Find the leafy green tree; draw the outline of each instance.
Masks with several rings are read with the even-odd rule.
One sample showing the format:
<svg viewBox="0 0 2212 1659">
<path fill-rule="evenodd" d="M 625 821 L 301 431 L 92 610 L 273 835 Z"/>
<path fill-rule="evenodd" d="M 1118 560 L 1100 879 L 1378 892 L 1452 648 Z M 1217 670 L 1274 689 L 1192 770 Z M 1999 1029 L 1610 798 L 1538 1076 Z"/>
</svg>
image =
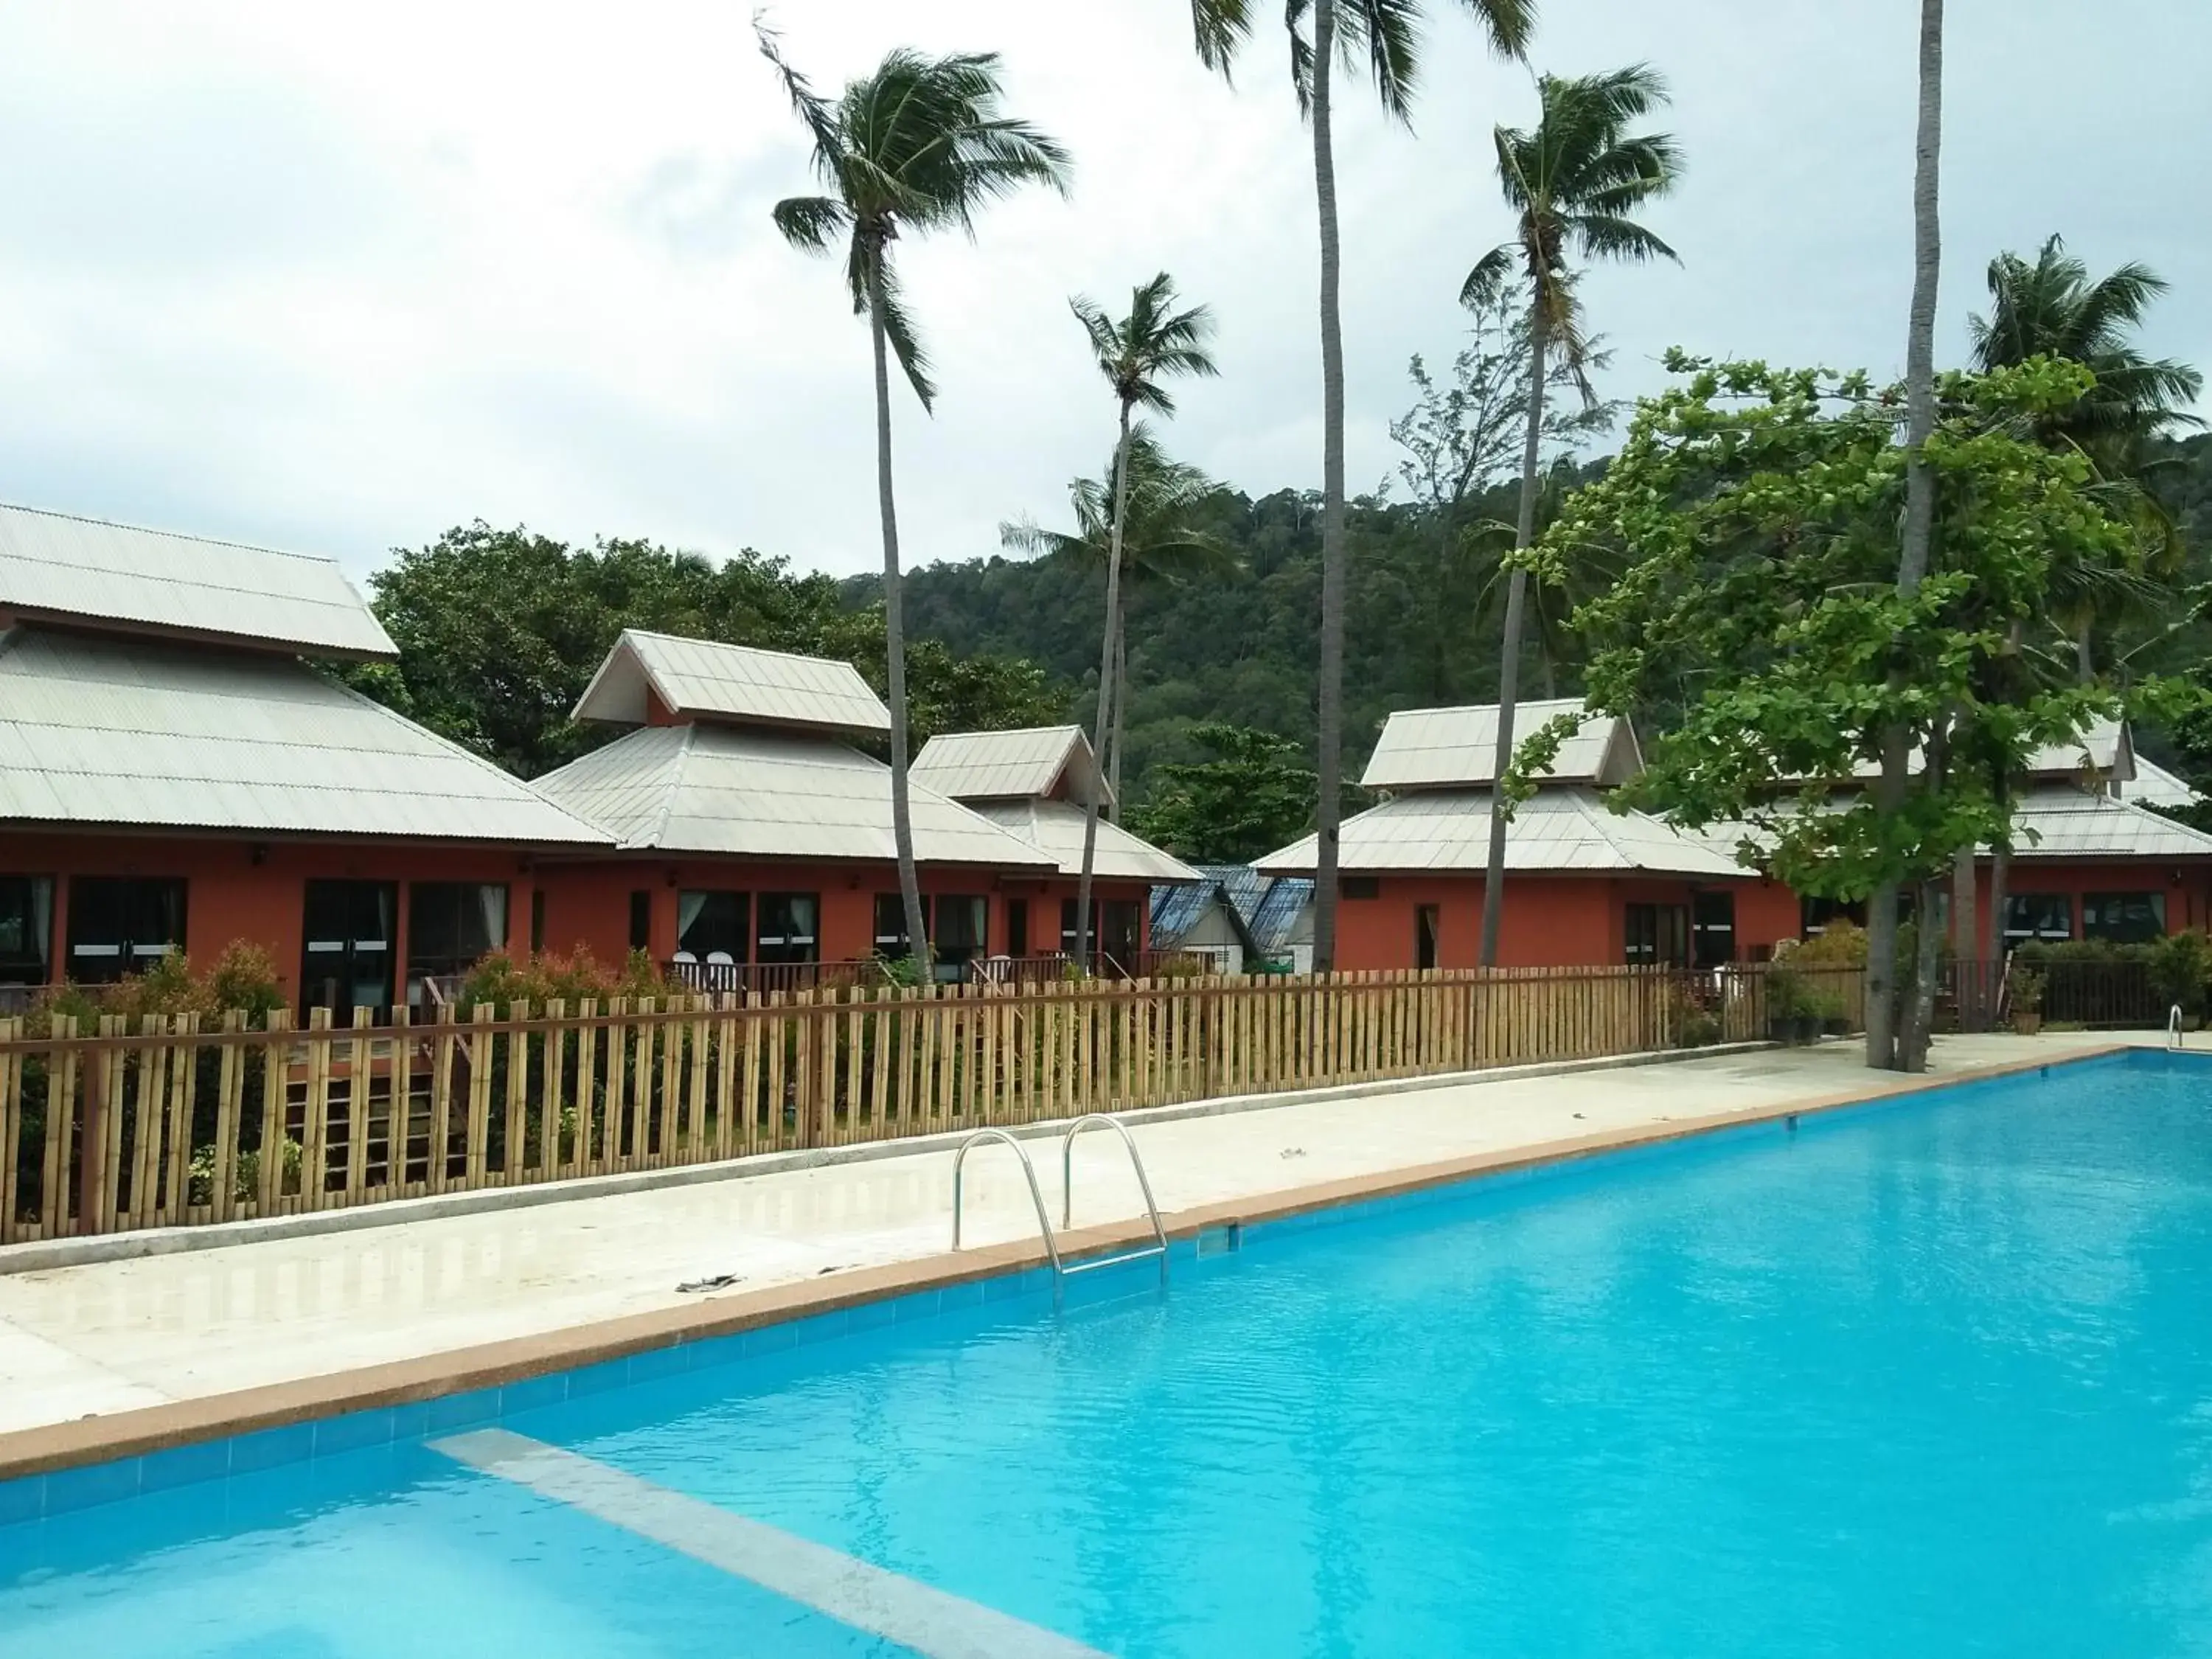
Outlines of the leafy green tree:
<svg viewBox="0 0 2212 1659">
<path fill-rule="evenodd" d="M 1085 296 L 1071 299 L 1071 309 L 1085 330 L 1097 367 L 1112 389 L 1117 407 L 1118 428 L 1109 507 L 1106 601 L 1099 677 L 1100 694 L 1092 744 L 1094 755 L 1104 757 L 1109 720 L 1116 701 L 1124 538 L 1130 491 L 1133 412 L 1140 407 L 1163 417 L 1173 414 L 1174 402 L 1164 384 L 1172 377 L 1213 377 L 1218 371 L 1207 347 L 1213 326 L 1210 312 L 1203 305 L 1178 311 L 1172 278 L 1163 271 L 1133 290 L 1127 317 L 1117 320 Z M 1075 963 L 1080 971 L 1090 963 L 1091 896 L 1100 800 L 1099 771 L 1091 769 L 1085 792 L 1084 844 L 1079 883 Z"/>
<path fill-rule="evenodd" d="M 1169 459 L 1146 424 L 1139 422 L 1100 479 L 1078 478 L 1069 487 L 1076 528 L 1073 532 L 1046 531 L 1028 520 L 1000 525 L 1001 544 L 1012 551 L 1062 560 L 1080 569 L 1113 568 L 1118 541 L 1122 578 L 1133 585 L 1228 579 L 1241 568 L 1234 549 L 1202 525 L 1222 487 L 1197 467 Z M 1128 700 L 1125 606 L 1116 605 L 1111 650 L 1114 665 L 1110 683 L 1102 671 L 1097 724 L 1109 736 L 1102 757 L 1119 823 L 1126 714 Z M 1116 479 L 1127 479 L 1116 516 Z"/>
<path fill-rule="evenodd" d="M 400 650 L 398 662 L 362 665 L 343 672 L 354 687 L 525 777 L 540 775 L 607 740 L 606 730 L 575 723 L 569 712 L 625 627 L 852 660 L 880 693 L 888 683 L 887 641 L 881 607 L 849 608 L 832 578 L 794 574 L 785 562 L 746 550 L 722 564 L 639 539 L 615 538 L 578 549 L 521 528 L 498 531 L 478 520 L 420 549 L 403 550 L 371 579 L 374 607 Z M 939 641 L 915 641 L 908 660 L 911 716 L 921 738 L 936 730 L 1013 728 L 1057 719 L 1065 696 L 1036 663 L 954 653 Z"/>
<path fill-rule="evenodd" d="M 1342 762 L 1342 708 L 1348 548 L 1344 465 L 1345 390 L 1340 298 L 1341 253 L 1333 138 L 1333 76 L 1340 58 L 1348 66 L 1364 63 L 1388 114 L 1407 121 L 1420 60 L 1423 0 L 1288 0 L 1285 9 L 1293 88 L 1310 125 L 1319 228 L 1321 349 L 1323 384 L 1323 460 L 1318 689 L 1319 814 L 1314 963 L 1323 973 L 1334 966 Z M 1257 9 L 1254 0 L 1191 0 L 1195 45 L 1201 63 L 1226 73 L 1249 34 Z M 1534 29 L 1534 0 L 1462 0 L 1498 55 L 1520 59 Z"/>
<path fill-rule="evenodd" d="M 1060 144 L 1029 124 L 1000 115 L 1000 59 L 990 52 L 932 58 L 902 47 L 890 52 L 873 73 L 848 83 L 840 100 L 826 100 L 784 61 L 774 34 L 759 27 L 758 41 L 811 137 L 813 165 L 828 193 L 782 199 L 773 210 L 775 226 L 793 246 L 817 254 L 842 251 L 854 312 L 868 318 L 873 356 L 878 504 L 882 533 L 894 830 L 908 937 L 919 955 L 927 950 L 914 853 L 908 794 L 908 700 L 893 473 L 888 356 L 893 353 L 926 411 L 935 396 L 926 354 L 903 301 L 890 253 L 897 240 L 946 229 L 971 231 L 981 208 L 1026 185 L 1041 185 L 1066 192 L 1068 161 Z"/>
<path fill-rule="evenodd" d="M 1192 741 L 1208 757 L 1200 762 L 1164 764 L 1159 769 L 1161 782 L 1133 822 L 1138 832 L 1191 861 L 1200 863 L 1246 863 L 1296 839 L 1314 818 L 1316 774 L 1299 763 L 1297 746 L 1270 732 L 1220 723 L 1208 723 L 1194 728 Z"/>
<path fill-rule="evenodd" d="M 1588 349 L 1571 256 L 1639 262 L 1677 256 L 1663 240 L 1629 216 L 1670 191 L 1682 170 L 1679 149 L 1670 135 L 1627 131 L 1668 100 L 1663 82 L 1649 66 L 1638 65 L 1607 74 L 1569 79 L 1545 75 L 1539 82 L 1540 118 L 1533 131 L 1498 127 L 1494 137 L 1500 185 L 1518 220 L 1516 237 L 1478 260 L 1462 288 L 1462 302 L 1479 307 L 1492 300 L 1518 270 L 1528 293 L 1527 345 L 1531 356 L 1515 548 L 1527 549 L 1535 534 L 1549 353 L 1555 349 L 1589 401 L 1595 401 L 1582 371 Z M 1512 755 L 1527 574 L 1516 562 L 1509 579 L 1499 680 L 1496 764 L 1502 774 Z M 1507 802 L 1493 793 L 1480 958 L 1485 967 L 1496 963 L 1504 900 Z"/>
<path fill-rule="evenodd" d="M 2034 442 L 2028 424 L 2070 406 L 2092 384 L 2083 368 L 2045 359 L 1984 375 L 1946 375 L 1938 381 L 1938 421 L 1920 453 L 1936 483 L 1932 569 L 1908 592 L 1894 580 L 1896 537 L 1913 463 L 1895 440 L 1900 394 L 1851 377 L 1675 357 L 1685 382 L 1644 405 L 1605 477 L 1577 493 L 1532 557 L 1539 565 L 1575 545 L 1603 539 L 1634 553 L 1620 582 L 1575 618 L 1596 647 L 1586 671 L 1590 703 L 1604 711 L 1674 710 L 1646 745 L 1647 770 L 1623 796 L 1693 829 L 1723 822 L 1749 825 L 1744 856 L 1804 894 L 1852 900 L 1906 882 L 1922 883 L 1929 902 L 1958 849 L 1992 841 L 2005 827 L 1990 779 L 2041 744 L 2073 741 L 2091 720 L 2122 712 L 2178 714 L 2190 701 L 2176 684 L 2145 680 L 2126 693 L 2063 675 L 2025 681 L 2012 675 L 2012 637 L 2043 617 L 2056 561 L 2110 553 L 2130 534 L 2096 496 L 2085 459 Z M 1863 783 L 1900 731 L 1917 762 L 1918 786 L 1893 805 Z M 1517 751 L 1511 791 L 1524 791 L 1573 723 L 1552 721 Z"/>
</svg>

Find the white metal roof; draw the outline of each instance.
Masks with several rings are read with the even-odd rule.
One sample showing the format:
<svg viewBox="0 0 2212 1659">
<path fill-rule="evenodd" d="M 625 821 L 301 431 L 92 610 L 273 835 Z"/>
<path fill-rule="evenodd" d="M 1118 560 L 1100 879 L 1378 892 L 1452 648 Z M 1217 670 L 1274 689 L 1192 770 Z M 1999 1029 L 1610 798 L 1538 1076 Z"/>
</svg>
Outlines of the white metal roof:
<svg viewBox="0 0 2212 1659">
<path fill-rule="evenodd" d="M 227 651 L 159 640 L 117 638 L 19 628 L 0 638 L 0 822 L 199 829 L 257 834 L 307 833 L 562 845 L 605 845 L 607 840 L 495 766 L 325 678 L 294 657 Z"/>
<path fill-rule="evenodd" d="M 2212 836 L 2134 802 L 2057 783 L 2030 789 L 2014 809 L 2014 856 L 2021 861 L 2047 859 L 2212 859 Z"/>
<path fill-rule="evenodd" d="M 573 711 L 578 720 L 633 725 L 645 724 L 649 714 L 648 690 L 672 715 L 767 726 L 870 734 L 890 731 L 890 713 L 857 670 L 847 662 L 625 629 Z"/>
<path fill-rule="evenodd" d="M 15 506 L 0 505 L 0 608 L 21 619 L 116 625 L 134 630 L 205 637 L 338 657 L 391 657 L 397 647 L 334 560 L 122 526 Z"/>
<path fill-rule="evenodd" d="M 1704 842 L 1644 812 L 1612 812 L 1595 790 L 1577 785 L 1540 791 L 1518 808 L 1508 826 L 1505 864 L 1509 872 L 1612 873 L 1640 871 L 1696 877 L 1743 877 L 1751 872 Z M 1340 827 L 1340 869 L 1348 872 L 1430 872 L 1480 874 L 1486 868 L 1491 796 L 1486 790 L 1418 793 L 1395 798 L 1344 821 Z M 1316 868 L 1316 838 L 1311 836 L 1256 861 L 1257 869 L 1273 874 L 1309 873 Z"/>
<path fill-rule="evenodd" d="M 1055 860 L 1063 874 L 1079 876 L 1085 817 L 1084 807 L 1061 800 L 1030 799 L 1016 800 L 983 800 L 974 803 L 970 809 L 1017 836 Z M 1104 878 L 1139 880 L 1151 884 L 1190 883 L 1203 879 L 1198 872 L 1170 854 L 1102 817 L 1098 823 L 1093 863 L 1094 876 Z"/>
<path fill-rule="evenodd" d="M 2124 721 L 2108 720 L 2094 722 L 2068 744 L 2043 746 L 2032 753 L 2024 769 L 2031 777 L 2087 778 L 2124 783 L 2136 775 L 2136 767 L 2130 733 Z"/>
<path fill-rule="evenodd" d="M 1497 704 L 1400 711 L 1390 714 L 1361 781 L 1365 787 L 1395 789 L 1480 787 L 1494 782 L 1498 709 Z M 1564 743 L 1551 769 L 1542 775 L 1550 781 L 1611 786 L 1625 782 L 1641 769 L 1642 760 L 1632 729 L 1624 718 L 1589 714 L 1575 735 Z M 1560 699 L 1518 704 L 1514 722 L 1517 743 L 1554 718 L 1586 713 L 1579 699 Z"/>
<path fill-rule="evenodd" d="M 952 799 L 968 801 L 1054 796 L 1081 801 L 1096 764 L 1090 742 L 1079 726 L 1070 725 L 1009 731 L 939 734 L 929 740 L 914 761 L 911 776 Z M 1099 781 L 1101 802 L 1111 799 L 1111 791 L 1103 776 Z"/>
<path fill-rule="evenodd" d="M 2136 755 L 2133 762 L 2133 777 L 2123 784 L 2119 796 L 2124 799 L 2148 805 L 2185 810 L 2203 799 L 2199 792 L 2178 775 Z"/>
<path fill-rule="evenodd" d="M 535 787 L 556 804 L 603 829 L 624 848 L 776 858 L 894 860 L 890 768 L 834 740 L 807 735 L 704 724 L 642 728 L 535 781 Z M 1034 871 L 1053 868 L 1049 857 L 978 815 L 910 781 L 909 797 L 916 859 L 923 863 L 957 863 Z"/>
</svg>

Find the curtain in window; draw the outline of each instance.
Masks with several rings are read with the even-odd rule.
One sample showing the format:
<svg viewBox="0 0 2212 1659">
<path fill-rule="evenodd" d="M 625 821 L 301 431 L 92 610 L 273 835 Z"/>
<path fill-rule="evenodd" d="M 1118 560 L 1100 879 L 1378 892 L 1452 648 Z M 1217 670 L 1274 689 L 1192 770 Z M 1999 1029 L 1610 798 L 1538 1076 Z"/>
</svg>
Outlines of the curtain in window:
<svg viewBox="0 0 2212 1659">
<path fill-rule="evenodd" d="M 30 883 L 30 906 L 33 936 L 27 943 L 40 964 L 48 970 L 42 977 L 50 977 L 50 956 L 52 937 L 53 881 L 48 878 L 35 878 Z"/>
<path fill-rule="evenodd" d="M 485 884 L 477 888 L 477 902 L 483 933 L 482 949 L 485 952 L 502 948 L 507 939 L 507 890 L 504 884 Z"/>
</svg>

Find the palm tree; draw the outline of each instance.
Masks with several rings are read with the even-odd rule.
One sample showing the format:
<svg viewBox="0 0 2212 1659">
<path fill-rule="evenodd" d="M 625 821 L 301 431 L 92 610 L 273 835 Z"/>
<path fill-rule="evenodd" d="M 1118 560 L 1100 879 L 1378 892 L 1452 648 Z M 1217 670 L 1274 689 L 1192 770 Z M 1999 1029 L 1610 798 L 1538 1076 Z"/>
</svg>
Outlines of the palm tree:
<svg viewBox="0 0 2212 1659">
<path fill-rule="evenodd" d="M 1639 262 L 1677 256 L 1663 240 L 1628 216 L 1672 189 L 1681 171 L 1680 152 L 1669 134 L 1631 134 L 1626 129 L 1668 101 L 1664 82 L 1649 66 L 1638 65 L 1607 74 L 1571 79 L 1547 76 L 1539 81 L 1540 119 L 1533 131 L 1498 127 L 1494 134 L 1501 187 L 1519 222 L 1516 240 L 1483 256 L 1462 287 L 1462 303 L 1480 307 L 1519 272 L 1529 290 L 1528 345 L 1532 366 L 1515 548 L 1522 550 L 1533 544 L 1540 483 L 1540 465 L 1549 354 L 1555 347 L 1575 374 L 1586 402 L 1595 399 L 1581 371 L 1589 350 L 1570 256 Z M 1495 766 L 1501 781 L 1511 759 L 1528 574 L 1516 564 L 1508 586 L 1501 664 Z M 1493 788 L 1480 963 L 1495 966 L 1502 919 L 1507 802 L 1503 788 Z"/>
<path fill-rule="evenodd" d="M 1364 61 L 1388 113 L 1406 121 L 1419 64 L 1421 0 L 1285 0 L 1293 88 L 1311 127 L 1320 246 L 1320 312 L 1323 389 L 1322 569 L 1317 704 L 1318 786 L 1314 968 L 1324 973 L 1334 968 L 1341 784 L 1341 702 L 1346 546 L 1344 469 L 1344 371 L 1340 307 L 1340 244 L 1331 124 L 1333 71 L 1340 58 L 1348 65 Z M 1202 63 L 1227 75 L 1256 15 L 1255 0 L 1191 0 L 1195 46 Z M 1535 0 L 1460 0 L 1484 30 L 1493 51 L 1509 58 L 1522 58 L 1534 27 Z"/>
<path fill-rule="evenodd" d="M 792 246 L 815 254 L 845 252 L 846 277 L 855 313 L 868 318 L 872 347 L 890 706 L 893 827 L 908 938 L 915 956 L 926 961 L 928 950 L 915 866 L 909 803 L 908 722 L 900 562 L 893 483 L 888 348 L 927 411 L 936 396 L 927 356 L 902 296 L 890 253 L 897 239 L 953 228 L 972 234 L 977 210 L 1027 185 L 1042 185 L 1066 193 L 1069 163 L 1061 145 L 1028 124 L 1000 115 L 1000 59 L 990 52 L 932 58 L 901 47 L 889 53 L 872 74 L 849 82 L 836 102 L 820 96 L 783 58 L 775 35 L 761 27 L 758 41 L 811 137 L 813 166 L 826 193 L 781 200 L 772 211 L 775 225 Z"/>
<path fill-rule="evenodd" d="M 1174 376 L 1212 377 L 1218 371 L 1206 347 L 1213 328 L 1211 313 L 1202 305 L 1177 312 L 1173 280 L 1163 271 L 1133 289 L 1128 315 L 1117 322 L 1086 297 L 1072 298 L 1070 307 L 1085 331 L 1097 366 L 1113 389 L 1118 409 L 1118 434 L 1112 476 L 1115 483 L 1109 516 L 1109 559 L 1099 698 L 1093 738 L 1094 755 L 1103 759 L 1109 719 L 1115 703 L 1121 620 L 1121 602 L 1123 532 L 1130 485 L 1129 458 L 1133 412 L 1139 405 L 1161 416 L 1172 415 L 1175 404 L 1164 383 Z M 1079 969 L 1087 969 L 1090 959 L 1091 897 L 1100 796 L 1098 766 L 1093 765 L 1086 787 L 1085 839 L 1079 886 L 1075 961 Z"/>
<path fill-rule="evenodd" d="M 2203 376 L 2192 367 L 2172 360 L 2148 359 L 2136 347 L 2132 337 L 2167 284 L 2146 265 L 2132 262 L 2094 282 L 2083 261 L 2066 252 L 2063 238 L 2051 236 L 2032 263 L 2012 252 L 2001 253 L 1987 269 L 1991 312 L 1969 319 L 1974 367 L 1984 371 L 2021 363 L 2039 356 L 2068 359 L 2094 370 L 2097 383 L 2078 404 L 2044 422 L 2039 435 L 2047 445 L 2077 449 L 2096 471 L 2094 489 L 2116 516 L 2135 526 L 2140 556 L 2124 566 L 2067 567 L 2053 574 L 2053 609 L 2073 640 L 2080 678 L 2094 675 L 2096 631 L 2156 606 L 2180 570 L 2184 550 L 2179 526 L 2149 486 L 2162 463 L 2152 454 L 2155 443 L 2178 426 L 2201 424 L 2186 409 L 2202 392 Z"/>
<path fill-rule="evenodd" d="M 1170 584 L 1227 577 L 1242 563 L 1232 545 L 1199 526 L 1202 514 L 1223 487 L 1200 468 L 1169 459 L 1145 422 L 1132 429 L 1127 456 L 1128 489 L 1121 514 L 1123 582 Z M 1001 544 L 1012 552 L 1051 556 L 1104 569 L 1113 560 L 1115 481 L 1122 471 L 1111 456 L 1101 477 L 1073 480 L 1069 494 L 1076 526 L 1073 533 L 1044 530 L 1029 520 L 1000 525 Z M 1101 763 L 1105 768 L 1111 820 L 1119 823 L 1125 721 L 1128 702 L 1126 602 L 1115 630 L 1112 712 Z"/>
<path fill-rule="evenodd" d="M 1923 453 L 1937 419 L 1934 380 L 1934 326 L 1942 264 L 1939 204 L 1944 0 L 1922 0 L 1918 53 L 1918 100 L 1914 192 L 1915 273 L 1910 310 L 1906 366 L 1906 498 L 1901 533 L 1898 587 L 1900 596 L 1913 595 L 1929 570 L 1936 486 Z M 1917 1070 L 1924 1064 L 1923 1006 L 1931 1013 L 1936 941 L 1933 927 L 1920 927 L 1915 1006 L 1900 1020 L 1894 980 L 1900 884 L 1893 879 L 1876 884 L 1869 902 L 1866 1053 L 1869 1066 Z M 1885 813 L 1901 811 L 1910 783 L 1910 734 L 1899 725 L 1884 732 L 1876 803 Z M 1932 916 L 1933 883 L 1924 885 L 1921 915 Z"/>
</svg>

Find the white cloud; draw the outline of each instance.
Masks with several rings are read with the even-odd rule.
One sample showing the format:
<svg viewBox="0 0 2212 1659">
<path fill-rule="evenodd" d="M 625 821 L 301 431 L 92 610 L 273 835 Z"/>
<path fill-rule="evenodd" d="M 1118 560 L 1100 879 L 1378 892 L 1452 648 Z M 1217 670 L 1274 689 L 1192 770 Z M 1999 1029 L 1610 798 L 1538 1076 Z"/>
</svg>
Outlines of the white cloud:
<svg viewBox="0 0 2212 1659">
<path fill-rule="evenodd" d="M 810 188 L 801 136 L 753 48 L 744 6 L 671 0 L 626 7 L 402 3 L 349 10 L 265 0 L 76 0 L 0 15 L 0 497 L 340 553 L 357 568 L 476 515 L 566 536 L 643 534 L 723 553 L 748 544 L 842 573 L 877 559 L 866 343 L 831 264 L 785 248 L 766 220 L 773 199 Z M 1257 41 L 1231 92 L 1191 61 L 1183 0 L 781 0 L 775 16 L 793 58 L 830 89 L 896 43 L 1003 52 L 1012 108 L 1065 139 L 1079 167 L 1073 202 L 1038 195 L 991 210 L 974 245 L 952 238 L 901 250 L 944 386 L 935 420 L 902 399 L 897 415 L 902 532 L 910 560 L 988 553 L 1001 518 L 1060 515 L 1066 477 L 1100 464 L 1112 417 L 1063 302 L 1077 290 L 1111 300 L 1159 268 L 1220 313 L 1223 380 L 1192 389 L 1170 440 L 1179 451 L 1253 491 L 1317 482 L 1319 440 L 1311 163 L 1272 35 Z M 1650 214 L 1685 266 L 1595 275 L 1588 298 L 1616 354 L 1613 392 L 1650 389 L 1667 345 L 1895 370 L 1907 286 L 1913 5 L 1907 1 L 1551 0 L 1538 62 L 1571 73 L 1647 58 L 1669 75 L 1691 170 L 1679 197 Z M 2151 344 L 2212 362 L 2212 248 L 2155 157 L 2201 155 L 2209 133 L 2193 85 L 2212 46 L 2212 14 L 2159 0 L 2112 0 L 2091 19 L 2065 0 L 1959 0 L 1953 7 L 1945 331 L 1955 350 L 1988 254 L 2062 229 L 2093 264 L 2142 257 L 2175 282 Z M 1508 227 L 1488 173 L 1490 124 L 1531 114 L 1526 75 L 1487 60 L 1457 7 L 1438 0 L 1416 137 L 1388 126 L 1357 87 L 1340 126 L 1353 488 L 1383 477 L 1408 354 L 1450 348 L 1459 276 Z"/>
</svg>

